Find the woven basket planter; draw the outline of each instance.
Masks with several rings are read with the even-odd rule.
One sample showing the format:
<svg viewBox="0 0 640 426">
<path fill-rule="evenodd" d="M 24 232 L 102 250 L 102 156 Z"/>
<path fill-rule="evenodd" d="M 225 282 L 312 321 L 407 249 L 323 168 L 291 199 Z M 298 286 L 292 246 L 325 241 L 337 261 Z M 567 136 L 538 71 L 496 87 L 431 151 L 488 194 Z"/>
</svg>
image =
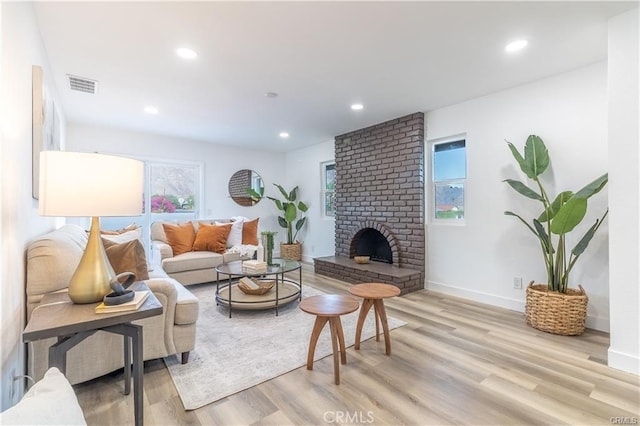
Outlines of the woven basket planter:
<svg viewBox="0 0 640 426">
<path fill-rule="evenodd" d="M 301 243 L 288 244 L 280 243 L 280 257 L 284 259 L 300 261 L 301 259 Z"/>
<path fill-rule="evenodd" d="M 584 332 L 586 319 L 588 298 L 581 285 L 578 290 L 568 288 L 567 293 L 561 293 L 548 290 L 547 284 L 535 284 L 531 281 L 526 292 L 526 306 L 525 313 L 527 323 L 533 327 L 542 331 L 562 335 L 579 335 Z"/>
</svg>

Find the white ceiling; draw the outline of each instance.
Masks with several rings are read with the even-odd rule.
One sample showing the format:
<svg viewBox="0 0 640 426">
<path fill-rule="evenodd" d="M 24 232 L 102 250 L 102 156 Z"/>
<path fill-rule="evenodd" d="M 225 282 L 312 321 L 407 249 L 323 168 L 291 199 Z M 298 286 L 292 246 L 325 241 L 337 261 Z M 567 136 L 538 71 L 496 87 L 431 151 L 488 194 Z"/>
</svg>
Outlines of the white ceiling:
<svg viewBox="0 0 640 426">
<path fill-rule="evenodd" d="M 217 143 L 281 151 L 332 140 L 334 136 L 414 112 L 431 110 L 590 64 L 607 58 L 607 19 L 639 5 L 635 2 L 174 2 L 42 2 L 34 5 L 67 122 L 111 126 Z M 99 92 L 95 96 L 69 91 L 66 74 L 99 80 Z M 529 39 L 529 47 L 515 55 L 506 55 L 504 45 L 517 38 Z M 195 61 L 184 61 L 174 54 L 180 46 L 192 47 L 200 55 Z M 151 117 L 142 111 L 147 104 L 157 106 L 159 114 Z M 349 110 L 354 101 L 364 103 L 363 111 Z M 287 130 L 292 136 L 284 142 L 277 134 Z M 278 98 L 266 98 L 265 92 L 278 92 Z"/>
</svg>

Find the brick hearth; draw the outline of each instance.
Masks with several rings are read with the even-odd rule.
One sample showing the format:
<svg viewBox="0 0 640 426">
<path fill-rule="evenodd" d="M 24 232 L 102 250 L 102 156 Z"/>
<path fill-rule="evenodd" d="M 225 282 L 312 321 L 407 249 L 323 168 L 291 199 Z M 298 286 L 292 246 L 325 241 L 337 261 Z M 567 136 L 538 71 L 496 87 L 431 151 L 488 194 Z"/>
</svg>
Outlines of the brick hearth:
<svg viewBox="0 0 640 426">
<path fill-rule="evenodd" d="M 396 285 L 405 293 L 423 288 L 425 263 L 424 202 L 424 113 L 416 113 L 335 137 L 336 184 L 335 241 L 335 256 L 314 259 L 316 273 L 351 282 L 379 281 Z M 372 262 L 364 265 L 356 264 L 353 260 L 354 253 L 353 238 L 364 228 L 372 228 L 381 232 L 389 242 L 393 253 L 393 265 Z"/>
</svg>

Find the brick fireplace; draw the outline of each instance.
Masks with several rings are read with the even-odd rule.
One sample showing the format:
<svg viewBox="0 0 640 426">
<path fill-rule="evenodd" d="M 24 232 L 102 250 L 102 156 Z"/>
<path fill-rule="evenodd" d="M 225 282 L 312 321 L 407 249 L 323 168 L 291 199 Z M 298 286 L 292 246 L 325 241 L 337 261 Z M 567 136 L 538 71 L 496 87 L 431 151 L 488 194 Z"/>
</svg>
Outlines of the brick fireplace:
<svg viewBox="0 0 640 426">
<path fill-rule="evenodd" d="M 335 137 L 336 184 L 335 241 L 335 256 L 313 259 L 316 273 L 349 282 L 384 282 L 398 286 L 403 294 L 423 288 L 425 267 L 424 188 L 424 113 L 416 113 Z M 353 262 L 354 255 L 368 255 L 377 260 L 363 265 Z"/>
</svg>

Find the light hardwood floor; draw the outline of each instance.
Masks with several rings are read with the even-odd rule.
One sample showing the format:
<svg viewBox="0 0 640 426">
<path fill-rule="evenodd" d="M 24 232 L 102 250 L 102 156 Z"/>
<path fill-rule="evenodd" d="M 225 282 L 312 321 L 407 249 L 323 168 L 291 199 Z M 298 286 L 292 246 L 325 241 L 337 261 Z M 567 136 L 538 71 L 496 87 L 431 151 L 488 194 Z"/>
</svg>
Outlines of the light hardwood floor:
<svg viewBox="0 0 640 426">
<path fill-rule="evenodd" d="M 408 322 L 406 326 L 391 331 L 392 353 L 390 357 L 384 355 L 384 342 L 371 339 L 362 343 L 361 350 L 347 349 L 348 363 L 340 368 L 341 384 L 334 386 L 332 356 L 315 362 L 313 372 L 302 367 L 264 383 L 193 411 L 185 411 L 162 360 L 146 361 L 144 381 L 145 425 L 245 425 L 254 424 L 277 425 L 370 424 L 444 425 L 449 424 L 476 425 L 519 425 L 564 424 L 575 425 L 640 424 L 640 377 L 606 367 L 609 334 L 590 330 L 578 337 L 563 337 L 536 331 L 525 324 L 523 314 L 424 290 L 385 301 L 387 314 Z M 74 386 L 89 425 L 133 425 L 133 397 L 122 395 L 122 372 Z M 347 294 L 348 284 L 332 279 L 314 275 L 311 268 L 305 266 L 303 282 L 326 292 Z"/>
</svg>

